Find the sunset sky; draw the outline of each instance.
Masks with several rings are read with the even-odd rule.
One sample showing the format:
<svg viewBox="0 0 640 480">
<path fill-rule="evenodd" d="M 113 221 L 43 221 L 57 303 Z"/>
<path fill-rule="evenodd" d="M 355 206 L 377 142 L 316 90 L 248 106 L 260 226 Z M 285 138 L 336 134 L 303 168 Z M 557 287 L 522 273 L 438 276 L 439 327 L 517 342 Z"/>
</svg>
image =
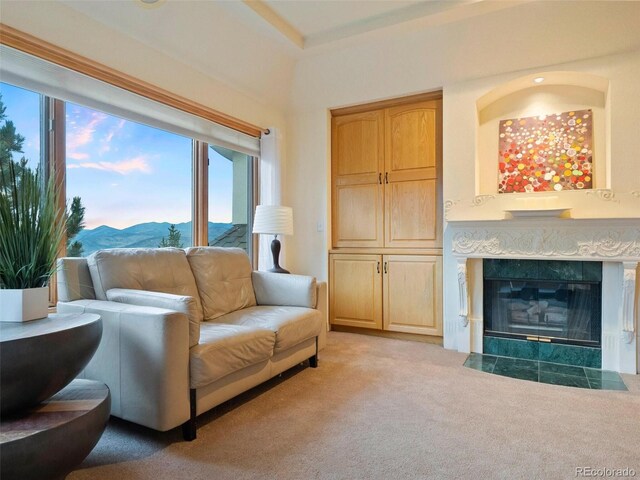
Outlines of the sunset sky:
<svg viewBox="0 0 640 480">
<path fill-rule="evenodd" d="M 191 221 L 191 139 L 67 102 L 66 113 L 66 127 L 67 197 L 80 196 L 86 209 L 85 218 L 86 228 L 91 229 L 103 225 L 120 228 L 151 221 L 178 223 Z M 14 122 L 17 132 L 25 137 L 23 149 L 30 165 L 35 166 L 39 157 L 39 96 L 34 93 L 2 83 L 0 89 L 7 119 Z M 231 222 L 232 163 L 210 149 L 210 170 L 209 183 L 210 205 L 217 205 L 208 215 L 211 222 Z"/>
</svg>

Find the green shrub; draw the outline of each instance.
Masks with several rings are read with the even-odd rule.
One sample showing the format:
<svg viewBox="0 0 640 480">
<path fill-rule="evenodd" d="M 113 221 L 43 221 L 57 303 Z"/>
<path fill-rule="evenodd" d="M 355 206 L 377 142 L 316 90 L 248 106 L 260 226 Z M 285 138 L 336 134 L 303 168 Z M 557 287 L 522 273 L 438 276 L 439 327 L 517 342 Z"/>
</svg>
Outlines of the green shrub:
<svg viewBox="0 0 640 480">
<path fill-rule="evenodd" d="M 54 273 L 57 254 L 65 229 L 65 211 L 58 206 L 59 195 L 52 177 L 47 182 L 43 181 L 40 168 L 35 171 L 25 167 L 21 167 L 11 160 L 5 168 L 0 170 L 0 288 L 9 289 L 18 289 L 42 287 L 47 285 L 50 277 Z"/>
</svg>

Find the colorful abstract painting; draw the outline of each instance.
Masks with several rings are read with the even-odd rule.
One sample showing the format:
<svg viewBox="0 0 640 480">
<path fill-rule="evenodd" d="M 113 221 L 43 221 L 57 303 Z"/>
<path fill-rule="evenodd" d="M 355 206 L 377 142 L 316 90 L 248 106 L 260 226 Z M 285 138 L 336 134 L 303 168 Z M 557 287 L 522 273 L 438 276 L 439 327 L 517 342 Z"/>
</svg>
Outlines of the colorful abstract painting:
<svg viewBox="0 0 640 480">
<path fill-rule="evenodd" d="M 501 120 L 499 127 L 499 193 L 557 191 L 591 189 L 593 184 L 592 167 L 593 153 L 592 110 L 581 110 L 540 116 Z"/>
</svg>

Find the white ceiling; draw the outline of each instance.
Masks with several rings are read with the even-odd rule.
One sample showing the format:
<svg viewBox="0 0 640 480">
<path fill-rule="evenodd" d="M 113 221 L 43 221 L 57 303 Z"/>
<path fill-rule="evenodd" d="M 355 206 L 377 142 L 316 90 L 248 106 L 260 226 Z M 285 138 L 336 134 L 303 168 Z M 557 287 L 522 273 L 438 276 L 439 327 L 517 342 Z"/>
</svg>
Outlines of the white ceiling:
<svg viewBox="0 0 640 480">
<path fill-rule="evenodd" d="M 339 51 L 354 45 L 405 34 L 408 29 L 428 29 L 468 19 L 526 3 L 531 0 L 220 0 L 160 0 L 152 4 L 139 0 L 46 0 L 47 6 L 71 9 L 65 17 L 72 23 L 83 21 L 78 16 L 85 16 L 125 36 L 129 37 L 206 75 L 219 80 L 259 102 L 282 106 L 288 103 L 296 65 L 301 59 Z M 0 0 L 5 5 L 15 4 L 18 9 L 22 1 Z"/>
<path fill-rule="evenodd" d="M 324 51 L 341 47 L 341 41 L 355 39 L 364 41 L 374 33 L 411 22 L 422 21 L 432 26 L 455 21 L 524 3 L 531 0 L 159 0 L 154 3 L 142 0 L 59 0 L 64 4 L 96 20 L 153 46 L 159 44 L 158 38 L 165 37 L 171 32 L 187 33 L 187 37 L 203 45 L 219 42 L 220 32 L 228 33 L 220 24 L 229 15 L 235 20 L 227 24 L 239 22 L 255 34 L 265 37 L 284 53 L 296 59 L 322 46 Z"/>
<path fill-rule="evenodd" d="M 245 0 L 245 4 L 253 8 L 268 22 L 274 14 L 296 31 L 302 39 L 301 48 L 306 49 L 413 20 L 436 15 L 449 10 L 457 9 L 486 0 L 319 0 Z M 278 29 L 281 22 L 276 21 L 273 26 Z M 261 8 L 254 8 L 261 3 Z"/>
</svg>

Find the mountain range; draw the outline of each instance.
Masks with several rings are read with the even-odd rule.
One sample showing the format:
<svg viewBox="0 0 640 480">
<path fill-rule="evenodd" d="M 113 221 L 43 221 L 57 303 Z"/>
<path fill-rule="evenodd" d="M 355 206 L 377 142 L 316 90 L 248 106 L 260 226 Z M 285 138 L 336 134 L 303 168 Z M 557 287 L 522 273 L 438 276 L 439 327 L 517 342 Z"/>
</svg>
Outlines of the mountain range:
<svg viewBox="0 0 640 480">
<path fill-rule="evenodd" d="M 131 226 L 123 229 L 119 229 L 104 225 L 91 229 L 84 229 L 71 240 L 81 242 L 83 246 L 83 255 L 87 256 L 99 249 L 112 248 L 158 247 L 163 237 L 167 238 L 169 229 L 172 224 L 167 222 L 150 222 Z M 230 223 L 208 223 L 208 237 L 211 241 L 234 226 Z M 187 246 L 192 244 L 192 230 L 191 222 L 174 224 L 181 235 L 181 243 Z"/>
</svg>

